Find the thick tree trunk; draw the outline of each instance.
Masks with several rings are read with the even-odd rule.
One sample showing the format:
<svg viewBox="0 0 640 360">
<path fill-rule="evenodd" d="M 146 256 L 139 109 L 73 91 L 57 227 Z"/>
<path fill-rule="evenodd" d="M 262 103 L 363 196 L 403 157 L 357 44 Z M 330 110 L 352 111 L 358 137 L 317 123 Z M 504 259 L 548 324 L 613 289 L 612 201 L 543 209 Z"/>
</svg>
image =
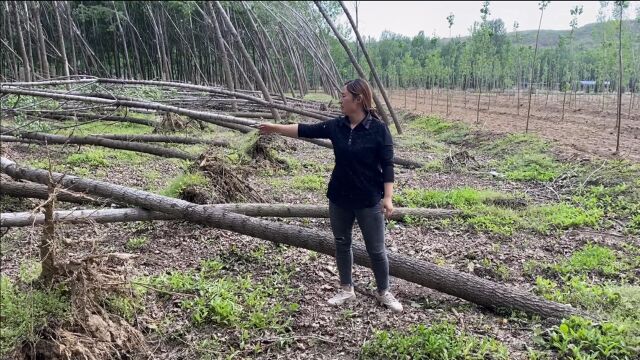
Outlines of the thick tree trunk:
<svg viewBox="0 0 640 360">
<path fill-rule="evenodd" d="M 96 209 L 65 211 L 56 211 L 54 215 L 57 222 L 72 222 L 70 223 L 93 221 L 100 223 L 164 220 L 181 220 L 181 218 L 165 213 L 133 208 L 126 209 Z M 254 217 L 307 218 L 329 218 L 329 206 L 290 204 L 264 204 L 260 203 L 252 204 L 231 204 L 209 205 L 218 209 Z M 396 208 L 390 219 L 402 222 L 405 216 L 424 218 L 435 218 L 450 217 L 460 213 L 455 210 L 416 208 Z M 44 215 L 31 212 L 23 212 L 19 213 L 0 213 L 0 227 L 18 227 L 44 224 Z M 47 191 L 46 186 L 41 185 L 39 192 Z M 28 193 L 21 193 L 21 197 L 30 197 Z"/>
<path fill-rule="evenodd" d="M 68 144 L 87 145 L 100 146 L 109 148 L 139 152 L 170 158 L 176 158 L 188 160 L 195 160 L 197 156 L 172 148 L 167 148 L 141 143 L 127 142 L 92 136 L 81 137 L 73 136 L 65 136 L 31 132 L 23 132 L 15 131 L 5 128 L 0 128 L 3 133 L 11 134 L 26 139 L 31 139 L 45 142 L 49 144 Z"/>
<path fill-rule="evenodd" d="M 220 141 L 174 135 L 159 135 L 151 134 L 129 135 L 98 134 L 92 134 L 92 136 L 108 139 L 130 142 L 152 142 L 150 143 L 159 142 L 165 143 L 188 144 L 208 144 L 221 147 L 228 147 L 229 143 L 225 141 Z"/>
<path fill-rule="evenodd" d="M 46 185 L 13 181 L 7 181 L 3 179 L 0 188 L 0 195 L 4 195 L 13 197 L 24 198 L 49 199 L 49 194 L 48 189 Z M 57 201 L 67 202 L 81 204 L 104 205 L 109 205 L 109 201 L 99 199 L 89 196 L 75 193 L 65 190 L 60 190 L 57 195 Z"/>
<path fill-rule="evenodd" d="M 401 134 L 401 130 L 398 118 L 396 115 L 385 89 L 384 85 L 380 80 L 374 65 L 366 49 L 364 42 L 361 37 L 356 25 L 353 20 L 346 6 L 343 1 L 339 1 L 353 29 L 360 47 L 356 49 L 361 48 L 373 76 L 380 92 L 384 100 L 391 115 L 397 130 L 399 134 Z M 358 57 L 356 55 L 356 63 Z"/>
<path fill-rule="evenodd" d="M 104 182 L 84 179 L 73 176 L 54 173 L 50 176 L 54 182 L 75 191 L 80 191 L 151 210 L 173 215 L 186 220 L 267 240 L 319 252 L 331 256 L 335 256 L 335 242 L 332 235 L 323 232 L 246 216 L 192 203 Z M 473 275 L 446 268 L 421 260 L 413 259 L 400 254 L 390 253 L 388 257 L 390 275 L 409 281 L 491 308 L 511 308 L 548 317 L 564 317 L 578 312 L 570 306 L 548 301 L 523 290 L 486 280 Z M 24 168 L 5 158 L 0 158 L 1 171 L 16 179 L 25 179 L 44 184 L 49 183 L 50 175 L 47 171 Z M 363 244 L 353 243 L 353 257 L 356 264 L 371 267 L 370 260 Z"/>
<path fill-rule="evenodd" d="M 271 96 L 265 85 L 263 80 L 260 74 L 244 46 L 240 37 L 228 16 L 218 1 L 215 1 L 214 3 L 222 19 L 231 33 L 239 48 L 239 49 L 247 63 L 256 81 L 259 88 L 262 92 L 265 100 L 270 103 L 273 103 Z M 274 118 L 276 122 L 281 122 L 281 119 L 277 111 L 273 108 L 271 108 Z"/>
</svg>

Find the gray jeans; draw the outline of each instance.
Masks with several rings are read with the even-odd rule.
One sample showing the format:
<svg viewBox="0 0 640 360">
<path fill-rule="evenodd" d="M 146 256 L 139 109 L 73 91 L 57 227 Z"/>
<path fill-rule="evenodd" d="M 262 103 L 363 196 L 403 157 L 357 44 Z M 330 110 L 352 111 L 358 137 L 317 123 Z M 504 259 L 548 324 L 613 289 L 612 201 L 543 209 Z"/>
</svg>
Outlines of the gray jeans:
<svg viewBox="0 0 640 360">
<path fill-rule="evenodd" d="M 379 291 L 387 290 L 389 286 L 389 268 L 384 239 L 385 225 L 383 212 L 381 203 L 369 208 L 352 210 L 343 208 L 331 202 L 329 205 L 331 227 L 333 232 L 336 244 L 336 259 L 341 285 L 352 285 L 352 272 L 353 256 L 351 247 L 352 243 L 352 231 L 355 218 L 361 230 L 370 259 L 378 290 Z"/>
</svg>

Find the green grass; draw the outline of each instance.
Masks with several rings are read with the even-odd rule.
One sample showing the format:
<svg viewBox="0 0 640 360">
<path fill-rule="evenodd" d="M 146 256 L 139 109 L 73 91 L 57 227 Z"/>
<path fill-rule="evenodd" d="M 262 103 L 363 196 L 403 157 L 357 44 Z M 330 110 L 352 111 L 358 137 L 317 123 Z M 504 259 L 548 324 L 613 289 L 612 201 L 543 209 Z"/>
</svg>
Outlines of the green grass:
<svg viewBox="0 0 640 360">
<path fill-rule="evenodd" d="M 478 190 L 465 187 L 451 190 L 407 189 L 394 196 L 394 201 L 398 206 L 413 207 L 442 208 L 450 208 L 462 210 L 464 221 L 476 230 L 510 236 L 515 232 L 523 230 L 546 234 L 559 230 L 589 226 L 596 227 L 602 219 L 604 213 L 598 208 L 585 208 L 567 203 L 562 203 L 511 207 L 511 203 L 517 204 L 523 202 L 518 197 L 489 190 Z"/>
<path fill-rule="evenodd" d="M 66 164 L 71 166 L 78 167 L 83 167 L 85 166 L 94 168 L 101 167 L 105 167 L 109 166 L 110 162 L 107 158 L 107 154 L 105 150 L 101 149 L 89 149 L 79 153 L 75 153 L 68 156 L 65 161 Z"/>
<path fill-rule="evenodd" d="M 410 123 L 410 127 L 414 129 L 425 131 L 434 137 L 439 141 L 447 143 L 451 143 L 455 144 L 459 143 L 469 135 L 469 127 L 465 124 L 458 122 L 447 121 L 437 116 L 422 116 L 415 119 Z"/>
<path fill-rule="evenodd" d="M 496 159 L 489 164 L 504 174 L 507 179 L 517 181 L 535 181 L 548 182 L 560 176 L 565 170 L 564 166 L 549 154 L 549 145 L 545 141 L 538 137 L 532 135 L 522 134 L 513 134 L 484 145 L 479 148 Z"/>
<path fill-rule="evenodd" d="M 124 122 L 96 121 L 97 122 L 78 123 L 71 121 L 65 121 L 63 126 L 75 126 L 73 127 L 56 132 L 62 135 L 84 136 L 93 135 L 111 134 L 124 135 L 131 135 L 150 134 L 152 129 L 152 128 L 146 125 Z"/>
<path fill-rule="evenodd" d="M 165 189 L 161 191 L 161 195 L 177 198 L 186 187 L 191 186 L 204 186 L 208 185 L 208 179 L 201 173 L 198 172 L 194 173 L 185 173 L 180 175 L 173 179 Z"/>
<path fill-rule="evenodd" d="M 565 275 L 571 274 L 576 275 L 584 274 L 585 275 L 597 274 L 603 276 L 614 276 L 619 275 L 621 271 L 625 270 L 627 266 L 619 259 L 612 249 L 603 246 L 591 244 L 587 244 L 583 249 L 575 252 L 568 258 L 553 266 L 553 268 L 558 274 Z"/>
<path fill-rule="evenodd" d="M 2 275 L 0 279 L 0 320 L 0 354 L 5 355 L 24 341 L 37 341 L 37 331 L 53 319 L 62 320 L 68 316 L 70 308 L 69 301 L 63 289 L 55 289 L 44 291 L 31 288 L 24 288 L 14 283 L 6 277 Z"/>
<path fill-rule="evenodd" d="M 463 359 L 508 359 L 509 355 L 506 347 L 497 340 L 485 337 L 479 337 L 459 332 L 454 324 L 444 322 L 428 327 L 423 325 L 413 326 L 407 331 L 402 332 L 394 331 L 377 331 L 371 340 L 367 341 L 361 348 L 360 359 L 432 359 L 436 360 Z"/>
<path fill-rule="evenodd" d="M 334 99 L 331 95 L 324 93 L 317 92 L 313 93 L 308 93 L 304 96 L 304 100 L 316 101 L 321 102 L 327 103 L 331 101 L 332 101 L 337 104 L 338 100 Z"/>
<path fill-rule="evenodd" d="M 151 279 L 150 284 L 158 289 L 192 295 L 184 297 L 178 305 L 190 313 L 191 322 L 197 326 L 208 324 L 234 328 L 240 330 L 267 330 L 277 333 L 285 332 L 290 323 L 290 316 L 300 307 L 294 303 L 288 305 L 283 302 L 281 297 L 293 291 L 285 285 L 288 281 L 288 276 L 282 274 L 272 275 L 260 281 L 252 279 L 251 275 L 239 276 L 227 275 L 221 271 L 225 266 L 221 263 L 214 260 L 209 260 L 202 263 L 200 272 L 187 271 L 167 273 Z M 284 285 L 284 290 L 279 288 Z"/>
<path fill-rule="evenodd" d="M 291 186 L 296 189 L 303 190 L 320 191 L 318 190 L 324 189 L 326 185 L 326 181 L 324 177 L 316 175 L 303 175 L 301 176 L 296 176 L 292 179 Z"/>
</svg>

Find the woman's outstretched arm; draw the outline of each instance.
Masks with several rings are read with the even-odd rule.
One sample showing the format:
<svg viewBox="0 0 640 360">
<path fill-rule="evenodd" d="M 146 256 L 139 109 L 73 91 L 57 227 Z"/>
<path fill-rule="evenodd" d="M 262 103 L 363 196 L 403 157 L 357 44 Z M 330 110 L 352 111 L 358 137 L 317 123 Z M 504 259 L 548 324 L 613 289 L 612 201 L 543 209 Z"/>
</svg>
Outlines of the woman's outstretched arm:
<svg viewBox="0 0 640 360">
<path fill-rule="evenodd" d="M 298 124 L 291 124 L 287 125 L 268 123 L 263 123 L 257 126 L 261 134 L 278 134 L 294 138 L 298 138 Z"/>
</svg>

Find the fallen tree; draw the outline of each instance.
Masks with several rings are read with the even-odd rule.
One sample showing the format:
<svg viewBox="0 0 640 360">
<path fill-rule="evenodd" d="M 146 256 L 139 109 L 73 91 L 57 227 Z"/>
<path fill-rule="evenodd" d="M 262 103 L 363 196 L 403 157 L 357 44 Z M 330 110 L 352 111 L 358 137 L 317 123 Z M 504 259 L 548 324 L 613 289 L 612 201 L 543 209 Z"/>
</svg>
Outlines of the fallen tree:
<svg viewBox="0 0 640 360">
<path fill-rule="evenodd" d="M 126 208 L 124 209 L 89 209 L 66 211 L 55 211 L 54 218 L 57 222 L 77 223 L 91 221 L 102 223 L 160 220 L 182 220 L 174 215 L 134 208 Z M 242 203 L 240 204 L 230 204 L 208 205 L 222 210 L 254 217 L 279 217 L 316 218 L 329 218 L 328 206 L 315 205 L 267 204 L 258 203 L 252 204 Z M 22 212 L 18 213 L 0 213 L 0 227 L 19 227 L 44 224 L 45 220 L 44 214 L 35 214 L 31 212 Z M 454 210 L 417 208 L 396 208 L 390 219 L 400 221 L 406 216 L 426 218 L 434 218 L 449 217 L 460 213 Z M 42 185 L 43 190 L 47 188 Z"/>
<path fill-rule="evenodd" d="M 0 187 L 0 195 L 4 195 L 13 197 L 24 198 L 48 199 L 50 195 L 47 186 L 39 184 L 13 181 L 8 181 L 2 178 L 2 183 Z M 82 204 L 105 205 L 109 204 L 108 200 L 94 198 L 94 197 L 74 193 L 67 190 L 62 189 L 58 192 L 56 197 L 58 201 Z"/>
<path fill-rule="evenodd" d="M 117 106 L 123 106 L 164 111 L 186 116 L 214 124 L 220 126 L 237 130 L 245 133 L 251 131 L 251 127 L 258 125 L 260 122 L 230 116 L 186 109 L 153 102 L 110 99 L 90 97 L 51 92 L 37 91 L 3 87 L 0 90 L 0 94 L 5 93 L 12 94 L 51 98 L 61 100 L 71 100 L 105 104 Z M 413 160 L 394 157 L 394 163 L 405 167 L 416 168 L 423 167 L 422 163 Z M 314 139 L 298 138 L 328 148 L 333 148 L 329 141 Z"/>
<path fill-rule="evenodd" d="M 66 136 L 32 132 L 21 132 L 16 130 L 0 127 L 0 131 L 4 133 L 11 134 L 20 138 L 40 141 L 50 144 L 66 144 L 89 145 L 98 146 L 116 149 L 140 152 L 168 158 L 176 158 L 188 160 L 195 160 L 197 156 L 175 149 L 162 147 L 141 143 L 113 140 L 107 138 L 92 136 L 79 137 L 77 136 Z"/>
<path fill-rule="evenodd" d="M 152 142 L 187 144 L 208 144 L 221 147 L 228 147 L 229 143 L 225 141 L 206 139 L 191 137 L 172 135 L 161 135 L 149 134 L 127 135 L 101 134 L 94 134 L 90 136 L 108 139 L 131 142 Z"/>
<path fill-rule="evenodd" d="M 153 120 L 128 116 L 106 115 L 81 112 L 67 111 L 43 111 L 21 110 L 20 111 L 34 117 L 41 117 L 49 119 L 62 120 L 71 120 L 90 121 L 94 120 L 116 122 L 125 122 L 139 124 L 154 127 L 158 126 L 158 122 Z M 10 112 L 17 112 L 12 110 L 8 109 L 6 110 Z"/>
<path fill-rule="evenodd" d="M 51 181 L 69 189 L 111 199 L 115 201 L 169 214 L 190 221 L 259 238 L 277 243 L 285 244 L 334 256 L 335 252 L 335 242 L 330 234 L 323 232 L 228 212 L 212 207 L 208 207 L 104 182 L 56 173 L 50 174 L 46 171 L 21 167 L 12 161 L 3 157 L 0 161 L 1 171 L 16 179 L 25 179 L 46 185 Z M 574 307 L 546 300 L 526 291 L 480 278 L 476 276 L 436 265 L 422 260 L 414 259 L 401 254 L 389 253 L 390 275 L 409 281 L 491 308 L 511 308 L 548 317 L 564 317 L 578 312 Z M 353 257 L 356 264 L 371 267 L 370 261 L 364 245 L 359 243 L 353 243 Z"/>
</svg>

